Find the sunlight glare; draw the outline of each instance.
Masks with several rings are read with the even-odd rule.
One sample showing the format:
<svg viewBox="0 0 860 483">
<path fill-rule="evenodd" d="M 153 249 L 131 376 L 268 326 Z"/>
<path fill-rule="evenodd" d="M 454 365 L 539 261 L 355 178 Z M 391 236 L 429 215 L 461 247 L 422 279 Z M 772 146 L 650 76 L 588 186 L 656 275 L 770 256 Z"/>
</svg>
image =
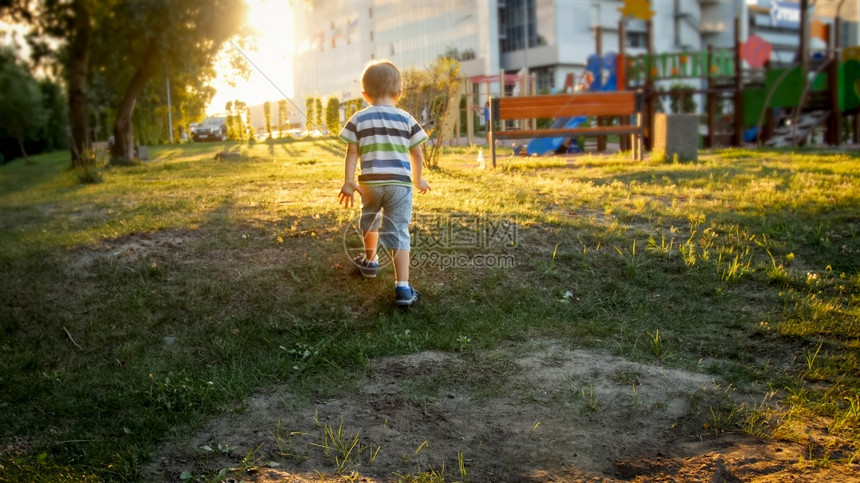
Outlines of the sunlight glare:
<svg viewBox="0 0 860 483">
<path fill-rule="evenodd" d="M 249 64 L 250 73 L 248 79 L 234 79 L 235 87 L 230 86 L 230 67 L 226 61 L 219 63 L 218 69 L 219 73 L 213 84 L 217 92 L 206 110 L 209 115 L 222 112 L 227 101 L 240 100 L 251 106 L 261 104 L 268 100 L 275 103 L 283 98 L 282 91 L 285 96 L 292 96 L 292 29 L 289 2 L 282 0 L 248 0 L 247 25 L 258 33 L 255 40 L 256 50 L 248 49 L 243 51 L 266 76 Z M 229 42 L 224 49 L 233 49 Z"/>
</svg>

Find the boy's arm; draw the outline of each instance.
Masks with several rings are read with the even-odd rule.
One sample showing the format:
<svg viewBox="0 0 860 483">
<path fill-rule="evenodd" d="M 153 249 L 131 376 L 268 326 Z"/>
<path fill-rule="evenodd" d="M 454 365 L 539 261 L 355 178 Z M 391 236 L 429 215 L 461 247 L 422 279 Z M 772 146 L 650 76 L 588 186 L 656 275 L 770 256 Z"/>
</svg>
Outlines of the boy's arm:
<svg viewBox="0 0 860 483">
<path fill-rule="evenodd" d="M 411 148 L 410 149 L 410 160 L 414 186 L 420 193 L 424 194 L 431 189 L 428 182 L 423 177 L 423 151 L 420 144 Z"/>
<path fill-rule="evenodd" d="M 354 193 L 359 190 L 359 186 L 355 181 L 355 173 L 359 157 L 357 144 L 348 143 L 345 159 L 345 170 L 344 181 L 339 196 L 339 204 L 344 204 L 345 208 L 349 208 L 354 205 Z"/>
</svg>

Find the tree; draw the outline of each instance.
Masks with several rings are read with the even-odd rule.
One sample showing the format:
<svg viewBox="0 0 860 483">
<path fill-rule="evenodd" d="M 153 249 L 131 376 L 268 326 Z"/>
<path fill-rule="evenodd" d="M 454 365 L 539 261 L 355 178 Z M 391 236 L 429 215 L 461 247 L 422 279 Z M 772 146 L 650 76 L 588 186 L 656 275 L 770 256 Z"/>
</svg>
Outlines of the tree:
<svg viewBox="0 0 860 483">
<path fill-rule="evenodd" d="M 49 150 L 64 148 L 68 148 L 68 135 L 67 131 L 68 121 L 68 110 L 67 101 L 63 93 L 62 87 L 54 81 L 47 79 L 39 81 L 44 110 L 46 114 L 46 121 L 40 130 L 37 137 L 44 149 Z"/>
<path fill-rule="evenodd" d="M 314 124 L 317 129 L 322 130 L 323 126 L 323 110 L 321 98 L 316 97 L 318 98 L 314 98 Z"/>
<path fill-rule="evenodd" d="M 73 163 L 87 162 L 86 150 L 89 142 L 88 82 L 99 76 L 103 90 L 99 95 L 110 106 L 115 140 L 111 153 L 111 162 L 120 163 L 133 157 L 135 109 L 151 78 L 159 73 L 170 74 L 176 93 L 186 92 L 188 100 L 201 94 L 208 97 L 202 100 L 204 106 L 213 93 L 210 88 L 193 89 L 214 76 L 213 62 L 221 46 L 230 36 L 240 33 L 245 5 L 244 0 L 208 0 L 204 4 L 195 0 L 65 0 L 4 0 L 0 5 L 16 19 L 27 23 L 33 30 L 30 40 L 34 58 L 50 58 L 63 68 L 68 88 L 69 116 L 71 128 Z M 149 106 L 162 100 L 156 95 L 148 95 Z M 62 40 L 59 48 L 53 46 Z M 195 110 L 193 103 L 187 109 Z"/>
<path fill-rule="evenodd" d="M 271 105 L 270 101 L 266 101 L 263 106 L 264 110 L 265 124 L 265 129 L 268 135 L 268 139 L 272 139 L 272 124 Z"/>
<path fill-rule="evenodd" d="M 340 104 L 337 98 L 333 97 L 329 97 L 326 106 L 326 127 L 329 133 L 335 134 L 335 135 L 339 133 L 341 129 L 340 114 Z"/>
<path fill-rule="evenodd" d="M 88 49 L 92 30 L 89 1 L 85 0 L 73 0 L 72 5 L 73 18 L 68 50 L 68 58 L 66 67 L 68 87 L 69 117 L 71 134 L 72 162 L 75 167 L 89 169 L 90 162 L 89 151 L 89 118 L 87 106 L 87 74 L 89 63 Z M 56 6 L 62 2 L 51 2 Z"/>
<path fill-rule="evenodd" d="M 231 140 L 243 140 L 246 129 L 243 119 L 243 115 L 246 105 L 243 101 L 236 100 L 231 103 L 228 102 L 227 107 L 228 118 L 227 119 L 227 137 Z"/>
<path fill-rule="evenodd" d="M 39 85 L 32 76 L 13 60 L 11 55 L 5 54 L 0 57 L 0 113 L 0 130 L 17 141 L 21 154 L 29 165 L 30 161 L 23 144 L 27 138 L 35 138 L 47 121 L 47 113 L 43 105 L 42 92 Z"/>
<path fill-rule="evenodd" d="M 225 106 L 225 110 L 226 116 L 225 123 L 227 130 L 227 138 L 233 140 L 235 137 L 236 128 L 235 127 L 235 119 L 233 113 L 233 101 L 228 101 Z"/>
<path fill-rule="evenodd" d="M 283 132 L 287 130 L 289 122 L 287 115 L 287 100 L 281 99 L 278 103 L 278 129 L 280 133 L 279 137 L 283 135 Z"/>
<path fill-rule="evenodd" d="M 422 145 L 425 166 L 436 168 L 447 128 L 446 124 L 456 113 L 456 109 L 459 104 L 455 99 L 460 85 L 458 81 L 460 63 L 455 59 L 439 57 L 425 70 L 410 69 L 403 71 L 403 95 L 399 103 L 402 108 L 418 118 L 431 140 Z"/>
<path fill-rule="evenodd" d="M 314 122 L 316 118 L 315 110 L 316 104 L 314 97 L 306 97 L 306 130 L 309 133 L 313 131 L 315 127 Z"/>
<path fill-rule="evenodd" d="M 252 122 L 251 112 L 250 107 L 243 103 L 244 111 L 246 117 L 247 129 L 249 133 L 249 140 L 254 140 L 255 135 L 255 131 Z"/>
<path fill-rule="evenodd" d="M 31 31 L 27 36 L 35 63 L 52 62 L 54 66 L 61 66 L 65 77 L 68 96 L 68 109 L 71 143 L 72 165 L 76 167 L 87 167 L 91 161 L 88 151 L 90 138 L 87 100 L 88 86 L 89 48 L 93 29 L 92 24 L 91 11 L 94 7 L 92 0 L 51 1 L 35 2 L 27 0 L 7 0 L 0 4 L 0 13 L 9 14 L 13 20 L 24 23 L 30 27 Z M 59 40 L 66 41 L 58 48 L 52 46 Z"/>
<path fill-rule="evenodd" d="M 192 0 L 152 0 L 144 2 L 133 0 L 115 0 L 101 3 L 93 12 L 95 27 L 91 41 L 91 68 L 96 75 L 104 75 L 111 105 L 115 108 L 113 127 L 114 143 L 111 150 L 111 163 L 122 164 L 134 158 L 134 116 L 137 105 L 143 97 L 142 105 L 158 103 L 162 106 L 166 104 L 159 94 L 147 92 L 148 82 L 155 77 L 162 81 L 157 83 L 153 91 L 161 92 L 164 88 L 164 79 L 169 75 L 175 93 L 204 84 L 214 75 L 213 63 L 222 44 L 231 36 L 240 32 L 244 6 L 243 0 L 210 0 L 204 5 Z"/>
<path fill-rule="evenodd" d="M 345 106 L 345 120 L 347 121 L 351 119 L 353 115 L 361 109 L 362 103 L 362 99 L 355 99 L 346 101 Z"/>
</svg>

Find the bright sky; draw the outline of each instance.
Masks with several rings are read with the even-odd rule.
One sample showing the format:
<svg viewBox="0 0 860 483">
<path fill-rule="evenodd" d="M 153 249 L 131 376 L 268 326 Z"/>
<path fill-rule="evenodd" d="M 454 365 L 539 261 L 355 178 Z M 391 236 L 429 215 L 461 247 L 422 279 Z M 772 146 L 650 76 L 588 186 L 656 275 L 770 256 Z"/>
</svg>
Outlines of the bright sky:
<svg viewBox="0 0 860 483">
<path fill-rule="evenodd" d="M 251 106 L 261 104 L 268 100 L 275 103 L 284 97 L 279 90 L 287 96 L 293 96 L 292 75 L 292 29 L 289 2 L 284 0 L 246 0 L 249 7 L 247 18 L 248 25 L 261 34 L 256 41 L 257 50 L 243 49 L 244 53 L 257 68 L 247 62 L 250 73 L 248 79 L 236 78 L 232 73 L 232 69 L 226 61 L 219 63 L 218 74 L 212 85 L 218 91 L 207 109 L 207 114 L 211 115 L 224 112 L 225 104 L 229 101 L 239 100 Z M 235 50 L 232 44 L 227 43 L 225 49 Z M 235 82 L 235 87 L 229 85 Z"/>
</svg>

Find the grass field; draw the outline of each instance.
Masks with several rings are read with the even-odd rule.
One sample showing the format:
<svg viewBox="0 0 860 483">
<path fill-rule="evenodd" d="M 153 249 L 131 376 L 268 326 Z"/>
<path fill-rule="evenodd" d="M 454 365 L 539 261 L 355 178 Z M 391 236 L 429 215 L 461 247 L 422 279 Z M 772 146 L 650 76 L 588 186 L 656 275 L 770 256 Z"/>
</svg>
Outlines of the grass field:
<svg viewBox="0 0 860 483">
<path fill-rule="evenodd" d="M 809 453 L 795 464 L 813 469 L 838 467 L 857 472 L 860 452 L 860 160 L 856 152 L 730 150 L 702 153 L 697 163 L 630 162 L 627 157 L 505 158 L 499 171 L 475 169 L 476 149 L 451 148 L 427 175 L 433 192 L 416 196 L 412 279 L 423 299 L 409 312 L 393 309 L 392 267 L 384 267 L 375 281 L 356 278 L 348 259 L 359 247 L 354 225 L 358 212 L 336 204 L 343 171 L 340 147 L 321 141 L 291 141 L 251 146 L 222 143 L 150 148 L 152 160 L 136 166 L 104 169 L 100 183 L 82 184 L 68 166 L 68 153 L 42 155 L 30 166 L 18 160 L 0 169 L 0 481 L 51 480 L 146 480 L 147 468 L 167 441 L 181 441 L 221 414 L 253 414 L 243 401 L 261 392 L 286 392 L 309 401 L 348 396 L 381 358 L 435 351 L 485 360 L 508 345 L 550 340 L 565 347 L 713 377 L 730 389 L 722 403 L 694 408 L 680 437 L 706 439 L 732 433 L 805 445 Z M 217 479 L 226 474 L 202 462 L 173 478 Z M 502 371 L 476 383 L 486 397 L 506 390 Z M 427 467 L 389 478 L 418 482 L 438 473 Z M 236 158 L 212 159 L 223 148 L 240 153 Z M 598 406 L 595 395 L 582 390 L 580 396 Z"/>
</svg>

